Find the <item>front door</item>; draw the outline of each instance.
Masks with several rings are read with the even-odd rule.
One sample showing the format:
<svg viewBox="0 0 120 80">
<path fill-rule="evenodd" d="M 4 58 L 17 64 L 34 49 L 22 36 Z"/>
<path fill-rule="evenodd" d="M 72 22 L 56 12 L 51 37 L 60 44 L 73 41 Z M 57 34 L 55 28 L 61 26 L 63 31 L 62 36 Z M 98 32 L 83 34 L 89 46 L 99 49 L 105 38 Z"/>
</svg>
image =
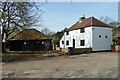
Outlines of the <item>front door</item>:
<svg viewBox="0 0 120 80">
<path fill-rule="evenodd" d="M 73 48 L 75 48 L 75 39 L 73 39 Z"/>
</svg>

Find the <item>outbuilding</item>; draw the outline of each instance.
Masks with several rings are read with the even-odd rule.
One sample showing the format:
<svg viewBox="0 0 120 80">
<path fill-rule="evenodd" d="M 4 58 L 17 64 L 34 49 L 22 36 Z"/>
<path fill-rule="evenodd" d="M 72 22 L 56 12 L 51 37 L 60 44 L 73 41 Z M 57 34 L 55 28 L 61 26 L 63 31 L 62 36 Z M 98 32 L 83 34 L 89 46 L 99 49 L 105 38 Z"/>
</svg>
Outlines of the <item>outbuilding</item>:
<svg viewBox="0 0 120 80">
<path fill-rule="evenodd" d="M 8 44 L 10 51 L 33 51 L 48 50 L 52 50 L 52 45 L 51 40 L 53 39 L 51 39 L 47 36 L 35 29 L 26 29 L 22 31 L 12 37 L 8 39 Z"/>
</svg>

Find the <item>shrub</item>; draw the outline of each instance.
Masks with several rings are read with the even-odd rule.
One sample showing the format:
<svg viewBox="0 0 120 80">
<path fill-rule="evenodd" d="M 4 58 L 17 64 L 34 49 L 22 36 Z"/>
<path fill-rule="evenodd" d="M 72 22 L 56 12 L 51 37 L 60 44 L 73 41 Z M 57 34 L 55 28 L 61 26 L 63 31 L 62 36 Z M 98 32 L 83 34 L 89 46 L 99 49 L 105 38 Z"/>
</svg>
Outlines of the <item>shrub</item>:
<svg viewBox="0 0 120 80">
<path fill-rule="evenodd" d="M 84 53 L 91 53 L 93 51 L 89 50 L 85 50 Z"/>
<path fill-rule="evenodd" d="M 59 47 L 59 43 L 60 39 L 59 38 L 55 38 L 53 41 L 54 46 L 55 45 L 58 45 Z"/>
</svg>

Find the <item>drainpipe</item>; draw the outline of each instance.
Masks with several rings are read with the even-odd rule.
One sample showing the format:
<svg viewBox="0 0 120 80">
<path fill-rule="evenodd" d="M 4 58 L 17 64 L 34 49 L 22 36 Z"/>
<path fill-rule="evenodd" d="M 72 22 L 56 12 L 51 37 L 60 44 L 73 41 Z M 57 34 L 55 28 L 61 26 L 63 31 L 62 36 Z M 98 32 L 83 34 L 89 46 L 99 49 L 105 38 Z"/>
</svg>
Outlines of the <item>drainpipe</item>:
<svg viewBox="0 0 120 80">
<path fill-rule="evenodd" d="M 65 48 L 65 31 L 64 33 L 64 50 Z"/>
<path fill-rule="evenodd" d="M 65 27 L 65 29 L 64 29 L 64 49 L 65 49 L 65 34 L 66 33 L 65 30 L 67 30 L 67 28 Z M 66 25 L 65 25 L 66 26 Z"/>
</svg>

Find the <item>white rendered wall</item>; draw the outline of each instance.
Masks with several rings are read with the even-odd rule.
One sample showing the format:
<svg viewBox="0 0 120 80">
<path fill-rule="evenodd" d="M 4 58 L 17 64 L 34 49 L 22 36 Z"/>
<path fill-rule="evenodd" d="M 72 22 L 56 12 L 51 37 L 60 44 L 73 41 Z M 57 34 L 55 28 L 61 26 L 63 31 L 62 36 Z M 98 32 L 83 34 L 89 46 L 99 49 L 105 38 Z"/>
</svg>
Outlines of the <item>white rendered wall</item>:
<svg viewBox="0 0 120 80">
<path fill-rule="evenodd" d="M 80 29 L 71 31 L 69 31 L 69 36 L 68 34 L 67 36 L 65 31 L 64 35 L 60 41 L 60 48 L 64 48 L 73 47 L 73 39 L 75 39 L 75 48 L 92 48 L 92 51 L 100 51 L 107 50 L 111 50 L 112 40 L 112 28 L 102 27 L 94 26 L 90 26 L 92 27 L 87 27 L 86 26 L 85 31 L 84 33 L 80 33 Z M 85 46 L 80 46 L 80 40 L 85 40 Z M 67 47 L 66 42 L 68 40 L 69 40 L 69 44 Z M 101 38 L 99 38 L 99 35 L 101 35 Z M 64 41 L 64 44 L 62 44 L 62 41 Z M 107 36 L 107 38 L 104 37 Z"/>
<path fill-rule="evenodd" d="M 99 27 L 93 26 L 92 32 L 93 38 L 92 36 L 92 41 L 93 45 L 92 43 L 93 47 L 92 45 L 92 51 L 100 51 L 107 50 L 111 50 L 112 40 L 112 28 L 103 27 Z M 99 35 L 101 35 L 101 38 L 99 38 Z M 107 38 L 104 37 L 107 36 Z"/>
<path fill-rule="evenodd" d="M 84 33 L 80 33 L 80 29 L 75 30 L 71 31 L 69 31 L 69 35 L 66 35 L 66 32 L 65 32 L 63 37 L 61 38 L 60 43 L 60 48 L 64 48 L 73 47 L 73 39 L 75 39 L 75 48 L 91 48 L 92 46 L 92 27 L 88 27 L 84 28 L 85 30 L 85 32 Z M 80 40 L 85 40 L 85 46 L 80 46 Z M 66 45 L 66 41 L 69 40 L 69 45 Z M 62 44 L 62 41 L 64 41 L 64 44 Z"/>
</svg>

